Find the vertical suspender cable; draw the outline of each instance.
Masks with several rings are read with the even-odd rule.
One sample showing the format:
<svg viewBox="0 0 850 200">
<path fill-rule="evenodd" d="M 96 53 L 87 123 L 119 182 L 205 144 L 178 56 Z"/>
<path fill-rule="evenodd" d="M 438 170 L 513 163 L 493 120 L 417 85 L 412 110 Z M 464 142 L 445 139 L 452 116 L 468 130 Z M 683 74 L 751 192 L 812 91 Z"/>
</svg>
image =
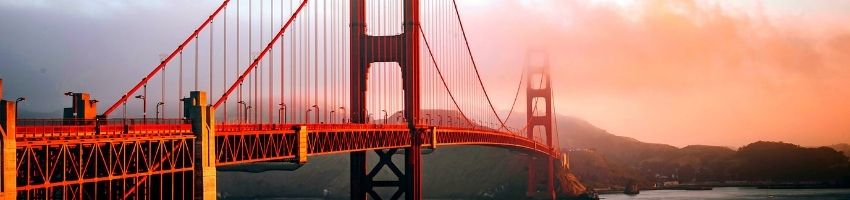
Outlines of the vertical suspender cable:
<svg viewBox="0 0 850 200">
<path fill-rule="evenodd" d="M 241 58 L 240 49 L 240 39 L 241 41 L 240 32 L 241 32 L 240 25 L 240 20 L 241 22 L 240 15 L 241 5 L 237 0 L 237 4 L 236 8 L 237 12 L 236 27 L 236 56 L 235 54 L 236 60 L 236 77 L 237 79 L 241 70 L 240 63 Z M 242 96 L 242 92 L 243 88 L 241 82 L 237 92 L 237 97 L 236 112 L 237 116 L 236 118 L 238 123 L 242 123 L 242 119 L 243 113 L 241 106 L 240 108 L 241 103 L 244 103 Z"/>
<path fill-rule="evenodd" d="M 179 87 L 178 88 L 178 99 L 182 98 L 183 92 L 183 51 L 180 51 L 179 60 L 179 74 L 178 83 Z M 183 116 L 183 103 L 178 101 L 178 114 L 177 118 L 181 119 L 185 118 Z"/>
<path fill-rule="evenodd" d="M 255 123 L 260 124 L 264 122 L 264 113 L 263 106 L 264 98 L 263 100 L 264 88 L 263 75 L 265 68 L 263 65 L 263 60 L 257 57 L 253 59 L 260 60 L 255 70 L 256 74 L 255 101 Z M 259 0 L 260 3 L 259 8 L 259 12 L 258 16 L 259 20 L 258 26 L 260 27 L 258 31 L 259 37 L 257 41 L 260 48 L 262 47 L 264 34 L 264 0 Z"/>
<path fill-rule="evenodd" d="M 227 79 L 227 43 L 227 10 L 225 10 L 223 24 L 224 22 L 223 37 L 223 68 L 223 72 L 222 76 L 223 78 L 223 82 L 222 86 L 224 91 L 226 89 Z M 225 99 L 224 108 L 223 107 L 224 120 L 225 124 L 228 120 L 227 107 L 227 99 Z"/>
<path fill-rule="evenodd" d="M 214 25 L 212 21 L 210 23 L 210 28 L 209 32 L 210 36 L 210 45 L 209 43 L 210 49 L 209 54 L 210 56 L 209 61 L 210 59 L 209 68 L 209 87 L 208 85 L 209 90 L 208 92 L 210 97 L 214 96 L 213 93 L 213 65 L 214 67 L 213 61 L 214 57 L 213 52 L 214 44 L 213 39 L 214 39 L 213 35 L 214 31 Z M 212 98 L 208 98 L 208 102 L 210 103 L 213 101 Z"/>
<path fill-rule="evenodd" d="M 313 17 L 316 19 L 313 19 L 313 36 L 313 84 L 314 82 L 313 96 L 314 100 L 313 105 L 319 105 L 319 1 L 316 1 L 316 5 L 313 6 Z M 320 114 L 319 111 L 321 110 L 314 110 L 315 116 L 316 114 L 316 119 L 319 119 Z M 317 120 L 316 123 L 321 123 Z"/>
<path fill-rule="evenodd" d="M 198 69 L 199 68 L 198 61 L 199 54 L 198 53 L 199 51 L 198 38 L 196 35 L 195 40 L 195 58 L 195 63 L 194 84 L 194 90 L 197 91 L 198 91 Z"/>
<path fill-rule="evenodd" d="M 158 110 L 157 113 L 157 119 L 158 117 L 159 119 L 161 114 L 161 118 L 165 118 L 165 105 L 164 105 L 166 93 L 166 77 L 167 79 L 166 72 L 166 67 L 163 67 L 162 71 L 162 75 L 161 80 L 162 81 L 161 86 L 161 94 L 160 103 L 163 103 L 161 106 L 162 111 Z M 161 60 L 161 62 L 164 62 L 164 60 Z M 158 106 L 159 104 L 159 103 L 157 104 Z"/>
<path fill-rule="evenodd" d="M 273 122 L 273 102 L 274 94 L 273 96 L 274 86 L 273 78 L 274 70 L 274 59 L 273 49 L 269 49 L 269 56 L 269 80 L 268 105 L 268 122 Z M 270 37 L 273 37 L 273 25 L 274 19 L 273 15 L 274 11 L 274 0 L 270 1 L 269 10 L 269 27 Z M 271 43 L 272 47 L 275 43 Z"/>
<path fill-rule="evenodd" d="M 283 61 L 287 59 L 283 56 L 286 52 L 286 48 L 284 48 L 283 44 L 283 40 L 280 40 L 280 101 L 277 106 L 280 106 L 281 111 L 278 112 L 278 119 L 279 117 L 278 123 L 284 123 L 283 121 L 284 115 L 286 115 L 287 114 L 282 112 L 284 112 L 283 107 L 284 103 L 283 102 L 283 93 L 287 91 L 283 88 L 284 86 L 283 82 L 287 80 L 284 76 L 284 65 Z M 283 25 L 283 2 L 281 2 L 280 5 L 280 24 Z"/>
<path fill-rule="evenodd" d="M 483 84 L 483 82 L 478 71 L 476 63 L 471 51 L 466 33 L 465 32 L 463 24 L 459 14 L 459 10 L 457 9 L 457 5 L 456 0 L 452 0 L 452 5 L 453 3 L 455 13 L 457 17 L 459 26 L 461 30 L 469 57 L 475 70 L 475 73 L 482 90 L 492 111 L 494 115 L 499 121 L 502 126 L 498 129 L 507 128 L 505 124 L 496 112 L 494 107 L 490 99 L 486 89 Z"/>
<path fill-rule="evenodd" d="M 296 84 L 295 80 L 296 68 L 296 62 L 295 54 L 296 50 L 295 48 L 297 43 L 296 42 L 297 31 L 292 30 L 290 38 L 290 50 L 291 48 L 290 55 L 290 89 L 289 104 L 287 110 L 294 114 L 290 114 L 293 119 L 297 119 L 295 114 L 294 108 L 296 108 L 295 103 L 296 97 Z M 294 13 L 294 1 L 290 1 L 290 9 L 291 13 Z"/>
<path fill-rule="evenodd" d="M 252 71 L 258 65 L 260 58 L 266 55 L 271 48 L 273 43 L 274 43 L 283 35 L 284 31 L 288 28 L 291 23 L 297 16 L 299 12 L 304 6 L 308 1 L 304 0 L 301 4 L 296 12 L 292 15 L 290 19 L 280 30 L 273 38 L 269 44 L 258 54 L 258 58 L 253 61 L 246 70 L 246 72 L 241 75 L 239 79 L 237 79 L 236 83 L 228 89 L 225 93 L 225 97 L 232 93 L 236 86 L 235 84 L 244 81 L 244 76 Z M 223 98 L 217 101 L 213 106 L 213 108 L 217 108 L 219 106 L 223 103 Z"/>
<path fill-rule="evenodd" d="M 323 88 L 324 94 L 323 98 L 323 102 L 324 106 L 323 107 L 322 112 L 328 112 L 328 100 L 327 102 L 328 93 L 327 91 L 329 86 L 327 85 L 328 79 L 327 73 L 328 73 L 327 67 L 328 69 L 327 58 L 328 58 L 327 51 L 328 47 L 327 42 L 327 19 L 328 15 L 327 14 L 322 17 L 324 25 L 323 30 L 323 73 L 324 76 L 323 81 L 324 81 Z M 324 1 L 323 6 L 323 12 L 327 13 L 327 1 Z M 323 121 L 327 122 L 327 114 L 325 114 L 323 120 Z"/>
</svg>

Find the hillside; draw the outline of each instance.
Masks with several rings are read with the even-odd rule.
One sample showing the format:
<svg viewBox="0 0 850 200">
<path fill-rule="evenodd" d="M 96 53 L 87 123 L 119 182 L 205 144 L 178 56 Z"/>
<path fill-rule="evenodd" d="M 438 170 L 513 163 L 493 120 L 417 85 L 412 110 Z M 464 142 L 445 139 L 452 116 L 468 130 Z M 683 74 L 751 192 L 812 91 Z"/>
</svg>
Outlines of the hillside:
<svg viewBox="0 0 850 200">
<path fill-rule="evenodd" d="M 850 157 L 850 144 L 843 143 L 839 144 L 829 146 L 837 151 L 843 152 L 843 154 L 849 157 Z"/>
<path fill-rule="evenodd" d="M 650 186 L 659 181 L 674 180 L 685 183 L 692 182 L 720 182 L 730 180 L 752 180 L 825 181 L 833 183 L 847 184 L 847 176 L 850 176 L 850 168 L 847 155 L 850 150 L 850 145 L 842 144 L 825 147 L 807 148 L 792 144 L 773 142 L 756 142 L 736 150 L 725 147 L 701 145 L 692 145 L 680 148 L 662 144 L 645 143 L 631 138 L 614 135 L 594 126 L 587 122 L 576 118 L 559 116 L 560 140 L 563 147 L 569 149 L 572 170 L 580 180 L 590 187 L 620 187 L 630 181 L 635 181 L 645 186 Z M 843 155 L 837 151 L 843 151 Z"/>
</svg>

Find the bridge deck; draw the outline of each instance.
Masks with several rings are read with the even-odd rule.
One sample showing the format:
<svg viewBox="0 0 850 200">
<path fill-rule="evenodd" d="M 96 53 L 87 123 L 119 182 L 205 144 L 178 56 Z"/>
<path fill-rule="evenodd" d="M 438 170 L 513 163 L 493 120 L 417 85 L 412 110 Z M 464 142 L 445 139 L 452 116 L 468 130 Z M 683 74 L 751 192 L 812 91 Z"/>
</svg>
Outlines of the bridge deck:
<svg viewBox="0 0 850 200">
<path fill-rule="evenodd" d="M 40 189 L 61 188 L 65 191 L 82 192 L 74 190 L 82 185 L 105 181 L 120 185 L 137 185 L 152 176 L 159 177 L 169 174 L 191 173 L 195 162 L 193 145 L 196 140 L 191 130 L 191 124 L 181 121 L 133 123 L 103 122 L 98 125 L 89 122 L 56 120 L 34 122 L 22 121 L 16 129 L 18 182 L 18 190 L 43 194 Z M 313 156 L 379 149 L 387 149 L 408 147 L 411 141 L 409 131 L 405 125 L 360 124 L 219 124 L 215 126 L 216 132 L 216 165 L 221 166 L 270 161 L 286 161 L 295 159 L 298 152 L 296 127 L 307 127 L 307 156 Z M 423 125 L 417 127 L 424 147 L 454 145 L 485 145 L 506 147 L 546 155 L 555 155 L 555 151 L 538 142 L 506 132 L 490 129 L 466 127 L 435 127 Z"/>
</svg>

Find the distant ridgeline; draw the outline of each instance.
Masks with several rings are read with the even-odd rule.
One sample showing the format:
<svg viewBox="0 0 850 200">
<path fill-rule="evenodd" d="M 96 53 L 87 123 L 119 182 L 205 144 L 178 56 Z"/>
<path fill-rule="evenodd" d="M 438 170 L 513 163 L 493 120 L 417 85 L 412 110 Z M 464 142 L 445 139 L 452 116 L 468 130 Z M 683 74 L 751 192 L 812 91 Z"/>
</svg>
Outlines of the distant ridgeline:
<svg viewBox="0 0 850 200">
<path fill-rule="evenodd" d="M 581 181 L 591 188 L 620 187 L 630 181 L 639 181 L 644 188 L 667 183 L 737 184 L 746 185 L 804 184 L 850 187 L 850 163 L 848 156 L 850 145 L 842 144 L 825 147 L 809 148 L 787 143 L 758 141 L 735 150 L 726 147 L 695 145 L 679 148 L 668 145 L 646 143 L 630 138 L 613 135 L 582 120 L 561 116 L 559 122 L 561 133 L 561 144 L 571 149 L 570 153 L 571 169 Z"/>
</svg>

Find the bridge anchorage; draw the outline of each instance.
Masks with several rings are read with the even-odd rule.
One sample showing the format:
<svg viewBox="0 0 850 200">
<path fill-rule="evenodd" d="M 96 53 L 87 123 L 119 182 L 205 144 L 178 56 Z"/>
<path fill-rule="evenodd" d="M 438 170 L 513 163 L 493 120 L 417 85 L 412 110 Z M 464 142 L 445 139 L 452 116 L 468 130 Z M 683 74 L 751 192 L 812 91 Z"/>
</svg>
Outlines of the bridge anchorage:
<svg viewBox="0 0 850 200">
<path fill-rule="evenodd" d="M 277 4 L 273 1 L 226 0 L 152 70 L 97 117 L 97 102 L 87 93 L 66 93 L 73 101 L 62 119 L 17 119 L 14 101 L 0 101 L 1 165 L 0 199 L 214 199 L 219 197 L 216 171 L 245 169 L 251 165 L 285 162 L 293 170 L 308 162 L 308 157 L 347 153 L 351 159 L 350 199 L 422 199 L 422 153 L 440 146 L 467 145 L 488 145 L 519 150 L 533 157 L 528 164 L 528 196 L 537 199 L 555 199 L 553 164 L 559 153 L 553 141 L 552 113 L 553 107 L 548 68 L 533 68 L 526 71 L 528 123 L 521 129 L 511 129 L 496 112 L 478 72 L 454 1 L 429 1 L 409 0 L 367 4 L 368 0 L 318 1 L 299 0 Z M 373 34 L 387 24 L 401 25 L 400 33 L 387 35 Z M 149 103 L 156 109 L 155 119 L 146 115 Z M 184 72 L 184 63 L 195 68 L 194 76 Z M 393 10 L 401 19 L 378 15 Z M 390 196 L 381 196 L 385 188 L 396 189 Z M 378 174 L 392 174 L 391 180 L 378 179 Z M 396 154 L 405 156 L 401 164 L 392 159 Z M 194 81 L 194 87 L 183 86 L 184 79 Z M 376 166 L 366 165 L 373 152 Z M 542 77 L 538 88 L 530 87 L 537 82 L 534 76 Z M 542 101 L 546 108 L 537 108 L 536 101 Z M 199 81 L 209 74 L 208 85 Z M 542 165 L 548 166 L 544 173 L 537 173 Z M 200 70 L 202 60 L 210 70 Z M 258 17 L 260 24 L 252 24 L 252 17 Z M 209 52 L 201 52 L 199 47 L 209 47 Z M 431 16 L 452 13 L 451 17 Z M 260 26 L 259 34 L 251 30 Z M 0 100 L 3 85 L 0 79 Z"/>
</svg>

